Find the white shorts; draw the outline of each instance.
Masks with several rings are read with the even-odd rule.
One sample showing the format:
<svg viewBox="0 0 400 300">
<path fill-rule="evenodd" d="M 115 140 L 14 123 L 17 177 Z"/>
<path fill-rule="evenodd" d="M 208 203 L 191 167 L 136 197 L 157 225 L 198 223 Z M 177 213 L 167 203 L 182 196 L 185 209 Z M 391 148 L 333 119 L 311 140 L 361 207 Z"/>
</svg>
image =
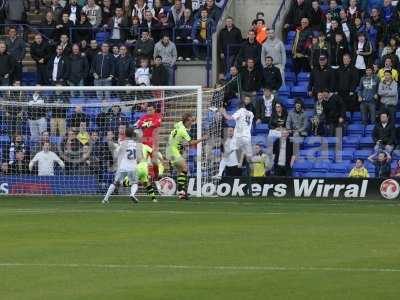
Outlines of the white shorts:
<svg viewBox="0 0 400 300">
<path fill-rule="evenodd" d="M 245 155 L 250 157 L 251 156 L 253 155 L 253 150 L 252 146 L 251 137 L 250 139 L 246 137 L 237 137 L 236 139 L 236 143 L 238 151 L 239 151 Z"/>
<path fill-rule="evenodd" d="M 117 182 L 122 183 L 126 176 L 127 178 L 128 176 L 130 184 L 134 183 L 137 183 L 137 175 L 136 171 L 117 171 L 115 175 L 114 183 L 115 182 Z"/>
</svg>

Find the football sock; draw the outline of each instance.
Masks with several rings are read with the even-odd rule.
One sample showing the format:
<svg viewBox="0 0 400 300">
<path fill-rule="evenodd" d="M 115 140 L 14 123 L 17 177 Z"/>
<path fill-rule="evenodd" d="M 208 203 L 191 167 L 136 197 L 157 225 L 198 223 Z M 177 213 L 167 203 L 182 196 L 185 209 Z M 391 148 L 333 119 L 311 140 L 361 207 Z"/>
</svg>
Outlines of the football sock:
<svg viewBox="0 0 400 300">
<path fill-rule="evenodd" d="M 147 183 L 146 188 L 145 186 L 146 193 L 150 196 L 152 200 L 155 200 L 156 198 L 156 196 L 154 188 L 152 184 L 151 183 Z"/>
<path fill-rule="evenodd" d="M 135 183 L 133 185 L 132 183 L 131 189 L 130 196 L 135 196 L 136 193 L 138 189 L 138 185 L 139 184 Z"/>
<path fill-rule="evenodd" d="M 187 176 L 187 172 L 181 172 L 178 177 L 177 179 L 178 187 L 178 191 L 182 191 L 186 192 L 187 188 L 187 183 L 188 179 Z"/>
<path fill-rule="evenodd" d="M 115 184 L 111 184 L 109 187 L 107 192 L 104 198 L 104 200 L 108 201 L 110 196 L 111 196 L 114 191 L 116 187 Z"/>
</svg>

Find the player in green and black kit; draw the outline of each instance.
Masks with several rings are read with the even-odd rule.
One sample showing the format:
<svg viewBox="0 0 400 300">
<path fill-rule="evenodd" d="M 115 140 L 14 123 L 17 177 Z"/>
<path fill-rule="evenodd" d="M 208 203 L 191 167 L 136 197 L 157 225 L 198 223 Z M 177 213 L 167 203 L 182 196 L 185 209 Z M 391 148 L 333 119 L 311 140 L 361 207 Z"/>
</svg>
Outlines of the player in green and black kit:
<svg viewBox="0 0 400 300">
<path fill-rule="evenodd" d="M 172 166 L 176 169 L 178 177 L 177 178 L 178 194 L 180 199 L 188 199 L 187 193 L 188 175 L 188 169 L 186 161 L 182 155 L 183 147 L 196 145 L 206 139 L 205 137 L 199 140 L 192 140 L 189 134 L 189 132 L 194 122 L 194 118 L 191 114 L 187 113 L 183 117 L 182 121 L 175 124 L 173 129 L 170 134 L 166 151 L 166 158 L 171 162 Z"/>
</svg>

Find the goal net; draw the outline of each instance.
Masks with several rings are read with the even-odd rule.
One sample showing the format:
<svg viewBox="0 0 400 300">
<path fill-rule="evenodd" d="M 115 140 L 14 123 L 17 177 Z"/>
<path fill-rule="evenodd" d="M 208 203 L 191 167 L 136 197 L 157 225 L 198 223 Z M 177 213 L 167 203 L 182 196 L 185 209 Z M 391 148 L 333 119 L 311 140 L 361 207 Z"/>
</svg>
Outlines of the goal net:
<svg viewBox="0 0 400 300">
<path fill-rule="evenodd" d="M 204 90 L 198 86 L 172 87 L 61 87 L 36 87 L 0 87 L 0 94 L 0 149 L 1 161 L 0 194 L 47 194 L 51 195 L 102 194 L 113 180 L 117 165 L 115 154 L 111 145 L 124 138 L 125 127 L 137 128 L 153 109 L 161 117 L 161 124 L 154 138 L 154 147 L 159 154 L 161 177 L 175 178 L 176 175 L 166 159 L 165 151 L 169 135 L 177 122 L 181 121 L 184 113 L 191 113 L 196 121 L 190 132 L 192 139 L 198 139 L 207 134 L 207 141 L 193 147 L 185 147 L 182 151 L 188 165 L 192 194 L 200 190 L 201 185 L 212 180 L 211 177 L 217 173 L 220 156 L 222 121 L 216 108 L 222 107 L 224 95 L 224 87 L 211 90 Z M 138 130 L 138 140 L 146 139 L 144 130 Z M 118 193 L 125 194 L 122 188 Z"/>
</svg>

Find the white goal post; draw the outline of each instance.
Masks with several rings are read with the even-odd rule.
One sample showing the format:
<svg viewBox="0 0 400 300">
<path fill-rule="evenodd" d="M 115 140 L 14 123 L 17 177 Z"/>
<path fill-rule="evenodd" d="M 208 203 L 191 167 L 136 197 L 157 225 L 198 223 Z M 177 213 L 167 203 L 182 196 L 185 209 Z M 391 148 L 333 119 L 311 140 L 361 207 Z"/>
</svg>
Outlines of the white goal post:
<svg viewBox="0 0 400 300">
<path fill-rule="evenodd" d="M 215 108 L 222 107 L 224 87 L 206 91 L 200 86 L 103 86 L 99 87 L 73 86 L 1 86 L 0 91 L 1 129 L 0 136 L 0 146 L 2 153 L 2 181 L 7 181 L 9 194 L 97 194 L 103 192 L 104 188 L 110 180 L 114 165 L 106 150 L 97 152 L 95 137 L 100 138 L 100 142 L 112 140 L 117 143 L 122 126 L 133 126 L 146 112 L 146 108 L 151 104 L 156 108 L 162 119 L 160 131 L 160 152 L 165 157 L 165 145 L 175 123 L 180 121 L 184 113 L 190 113 L 197 119 L 191 133 L 193 139 L 201 139 L 205 133 L 209 139 L 193 148 L 185 150 L 189 167 L 189 176 L 196 179 L 196 195 L 201 196 L 201 186 L 217 173 L 220 154 L 218 150 L 221 143 L 222 119 Z M 56 162 L 46 171 L 35 155 L 41 151 L 46 140 L 63 164 Z M 87 180 L 91 175 L 95 180 L 86 192 L 82 186 L 74 191 L 71 182 L 75 180 Z M 75 144 L 76 138 L 79 142 L 76 150 L 71 150 Z M 171 172 L 166 176 L 174 176 Z M 41 185 L 45 190 L 40 190 Z"/>
</svg>

